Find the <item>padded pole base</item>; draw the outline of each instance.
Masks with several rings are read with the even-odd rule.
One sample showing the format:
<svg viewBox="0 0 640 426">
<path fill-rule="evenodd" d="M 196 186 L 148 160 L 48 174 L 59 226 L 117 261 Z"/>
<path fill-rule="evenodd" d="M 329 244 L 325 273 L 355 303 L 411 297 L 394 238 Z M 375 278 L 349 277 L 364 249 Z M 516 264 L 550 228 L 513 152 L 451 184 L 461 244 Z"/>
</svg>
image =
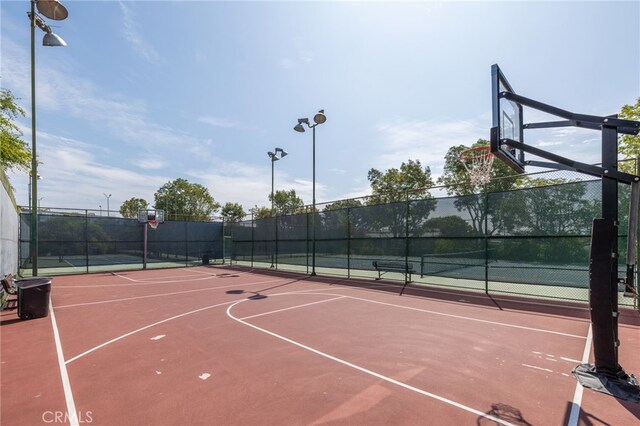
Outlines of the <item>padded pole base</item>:
<svg viewBox="0 0 640 426">
<path fill-rule="evenodd" d="M 633 374 L 629 375 L 620 367 L 617 374 L 613 376 L 596 371 L 595 365 L 589 364 L 580 364 L 571 371 L 581 385 L 599 392 L 607 394 L 616 398 L 637 403 L 640 403 L 640 384 L 637 378 Z"/>
</svg>

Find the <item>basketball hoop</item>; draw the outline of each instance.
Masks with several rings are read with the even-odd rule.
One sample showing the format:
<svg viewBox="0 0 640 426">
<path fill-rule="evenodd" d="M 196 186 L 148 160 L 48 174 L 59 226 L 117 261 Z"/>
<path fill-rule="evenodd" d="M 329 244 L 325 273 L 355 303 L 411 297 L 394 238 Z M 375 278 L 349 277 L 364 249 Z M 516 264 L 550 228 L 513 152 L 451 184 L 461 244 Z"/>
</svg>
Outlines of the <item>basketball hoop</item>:
<svg viewBox="0 0 640 426">
<path fill-rule="evenodd" d="M 157 229 L 159 222 L 154 220 L 155 221 L 151 221 L 151 220 L 147 222 L 149 226 L 153 229 Z"/>
<path fill-rule="evenodd" d="M 491 175 L 492 165 L 495 158 L 494 154 L 492 154 L 490 146 L 486 145 L 468 149 L 461 152 L 459 156 L 462 163 L 469 175 L 471 184 L 476 186 L 488 183 L 491 179 Z"/>
</svg>

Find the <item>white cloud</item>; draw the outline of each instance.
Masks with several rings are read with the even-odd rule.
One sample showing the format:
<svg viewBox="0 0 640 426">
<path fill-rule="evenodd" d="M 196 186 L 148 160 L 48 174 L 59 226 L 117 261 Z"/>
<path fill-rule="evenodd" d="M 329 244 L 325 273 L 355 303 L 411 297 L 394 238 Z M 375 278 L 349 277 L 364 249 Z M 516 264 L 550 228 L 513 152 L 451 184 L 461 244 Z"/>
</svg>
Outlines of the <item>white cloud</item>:
<svg viewBox="0 0 640 426">
<path fill-rule="evenodd" d="M 134 164 L 144 169 L 151 170 L 160 169 L 165 167 L 169 164 L 165 160 L 157 157 L 148 157 L 150 158 L 145 158 L 138 161 Z"/>
<path fill-rule="evenodd" d="M 419 159 L 424 166 L 430 166 L 435 174 L 442 169 L 442 160 L 451 146 L 460 145 L 471 145 L 481 138 L 488 139 L 488 129 L 472 120 L 453 120 L 445 118 L 429 120 L 407 120 L 400 117 L 390 121 L 378 124 L 376 128 L 381 135 L 381 143 L 378 147 L 381 153 L 376 161 L 375 167 L 386 169 L 398 166 L 409 159 Z"/>
<path fill-rule="evenodd" d="M 216 127 L 230 128 L 238 126 L 238 121 L 236 120 L 223 117 L 208 116 L 198 117 L 197 121 L 203 123 Z"/>
<path fill-rule="evenodd" d="M 141 36 L 138 22 L 133 11 L 121 1 L 119 3 L 123 16 L 123 36 L 131 45 L 134 50 L 144 59 L 151 64 L 160 64 L 162 61 L 160 56 L 156 50 Z"/>
</svg>

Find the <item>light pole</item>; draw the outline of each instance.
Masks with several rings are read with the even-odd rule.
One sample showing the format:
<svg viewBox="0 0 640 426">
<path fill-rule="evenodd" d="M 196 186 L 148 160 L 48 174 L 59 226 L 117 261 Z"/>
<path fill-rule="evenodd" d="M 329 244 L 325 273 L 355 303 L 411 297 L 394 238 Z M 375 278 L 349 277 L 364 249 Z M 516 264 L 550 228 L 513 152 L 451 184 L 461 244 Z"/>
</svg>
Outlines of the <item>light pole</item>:
<svg viewBox="0 0 640 426">
<path fill-rule="evenodd" d="M 303 124 L 312 129 L 313 137 L 313 179 L 312 202 L 312 269 L 311 275 L 315 277 L 316 238 L 315 221 L 316 209 L 316 183 L 315 160 L 316 156 L 315 143 L 315 127 L 326 122 L 326 117 L 323 110 L 320 110 L 314 117 L 315 125 L 310 125 L 308 118 L 302 118 L 298 119 L 298 123 L 294 128 L 295 131 L 300 132 L 305 132 Z"/>
<path fill-rule="evenodd" d="M 268 155 L 271 160 L 271 178 L 272 176 L 271 183 L 271 207 L 272 215 L 275 215 L 274 208 L 274 163 L 289 154 L 281 148 L 275 148 L 275 152 L 268 151 Z M 277 154 L 280 153 L 280 156 Z"/>
<path fill-rule="evenodd" d="M 46 33 L 43 39 L 43 45 L 52 47 L 61 46 L 66 46 L 64 40 L 52 32 L 51 28 L 46 24 L 44 20 L 35 10 L 36 7 L 41 14 L 50 19 L 57 20 L 63 20 L 67 18 L 68 14 L 67 9 L 58 0 L 31 0 L 31 7 L 28 15 L 31 23 L 30 27 L 31 43 L 30 48 L 31 52 L 31 75 L 32 139 L 31 154 L 32 158 L 31 167 L 31 183 L 32 187 L 31 196 L 31 240 L 30 244 L 31 248 L 32 276 L 37 276 L 38 270 L 38 234 L 37 181 L 38 177 L 37 168 L 36 133 L 36 105 L 35 82 L 35 27 L 37 26 Z"/>
<path fill-rule="evenodd" d="M 41 200 L 45 197 L 41 197 L 39 198 L 38 199 L 38 210 L 40 210 L 41 206 Z"/>
<path fill-rule="evenodd" d="M 268 155 L 271 160 L 271 214 L 274 220 L 274 226 L 275 244 L 276 248 L 275 253 L 277 257 L 277 219 L 274 208 L 274 163 L 289 154 L 281 148 L 275 148 L 275 152 L 268 151 Z M 272 259 L 271 268 L 274 268 L 274 257 L 272 253 Z M 280 153 L 280 156 L 277 154 Z"/>
<path fill-rule="evenodd" d="M 107 203 L 107 217 L 109 217 L 109 200 L 112 195 L 113 194 L 108 194 L 108 195 L 105 193 L 102 194 L 106 197 Z"/>
<path fill-rule="evenodd" d="M 102 216 L 102 205 L 99 205 L 100 212 L 100 216 Z"/>
<path fill-rule="evenodd" d="M 28 189 L 28 200 L 29 210 L 31 210 L 31 190 L 32 186 L 31 179 L 31 173 L 29 174 Z M 43 178 L 38 174 L 37 176 L 37 180 L 41 180 Z"/>
</svg>

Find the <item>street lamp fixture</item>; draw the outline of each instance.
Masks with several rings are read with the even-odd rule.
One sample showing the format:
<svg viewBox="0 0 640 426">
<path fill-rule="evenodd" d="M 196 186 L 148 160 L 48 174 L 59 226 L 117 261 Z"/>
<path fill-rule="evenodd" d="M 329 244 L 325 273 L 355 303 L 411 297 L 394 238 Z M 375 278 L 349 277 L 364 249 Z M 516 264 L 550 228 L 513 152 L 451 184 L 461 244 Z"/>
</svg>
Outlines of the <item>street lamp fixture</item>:
<svg viewBox="0 0 640 426">
<path fill-rule="evenodd" d="M 315 146 L 315 129 L 317 125 L 322 124 L 326 122 L 326 117 L 322 108 L 313 118 L 315 124 L 311 125 L 308 118 L 299 118 L 298 123 L 294 128 L 294 130 L 301 133 L 305 132 L 304 124 L 313 131 L 313 174 L 312 217 L 312 270 L 311 275 L 315 277 L 316 238 L 315 222 L 316 204 L 316 176 L 315 165 L 316 161 Z"/>
<path fill-rule="evenodd" d="M 276 216 L 274 208 L 274 163 L 289 154 L 281 148 L 275 148 L 274 152 L 270 151 L 267 153 L 271 161 L 271 213 L 272 217 Z M 274 218 L 274 227 L 277 237 L 277 219 Z M 274 268 L 274 257 L 272 253 L 271 268 Z M 277 246 L 277 241 L 275 243 Z M 277 256 L 277 249 L 276 254 Z"/>
<path fill-rule="evenodd" d="M 281 148 L 275 148 L 274 152 L 268 151 L 268 155 L 271 160 L 272 177 L 271 194 L 271 209 L 273 215 L 274 213 L 274 163 L 289 154 Z"/>
<path fill-rule="evenodd" d="M 35 30 L 36 26 L 46 33 L 43 40 L 43 45 L 51 47 L 66 46 L 64 40 L 52 32 L 51 28 L 46 24 L 44 20 L 36 11 L 36 6 L 39 13 L 50 19 L 57 20 L 65 20 L 68 16 L 68 12 L 65 6 L 57 0 L 31 0 L 28 15 L 30 22 L 31 84 L 31 97 L 32 139 L 31 154 L 32 158 L 31 167 L 31 200 L 30 204 L 31 218 L 31 239 L 30 243 L 32 267 L 32 276 L 37 276 L 38 272 L 38 207 L 37 184 L 38 177 L 37 168 L 36 131 L 36 102 L 35 79 Z"/>
<path fill-rule="evenodd" d="M 112 195 L 113 194 L 108 194 L 108 195 L 105 193 L 102 194 L 106 197 L 107 203 L 107 217 L 109 217 L 109 200 Z"/>
</svg>

